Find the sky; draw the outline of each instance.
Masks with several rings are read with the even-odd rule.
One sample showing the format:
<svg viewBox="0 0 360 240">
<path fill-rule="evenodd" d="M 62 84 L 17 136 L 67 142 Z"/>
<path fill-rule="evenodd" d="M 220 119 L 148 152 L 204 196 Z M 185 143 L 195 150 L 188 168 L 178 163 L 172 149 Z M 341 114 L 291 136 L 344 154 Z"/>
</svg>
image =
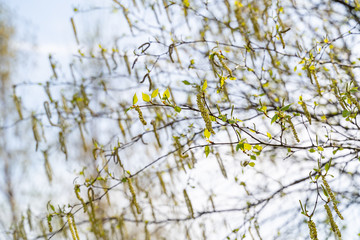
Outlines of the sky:
<svg viewBox="0 0 360 240">
<path fill-rule="evenodd" d="M 76 47 L 70 21 L 70 17 L 74 15 L 72 6 L 75 6 L 77 1 L 71 1 L 71 4 L 68 3 L 64 4 L 64 1 L 58 1 L 36 0 L 32 1 L 18 0 L 12 0 L 6 2 L 11 11 L 13 16 L 17 34 L 15 44 L 20 50 L 22 54 L 26 56 L 26 62 L 25 66 L 31 69 L 31 77 L 24 73 L 29 71 L 21 71 L 18 81 L 30 80 L 28 77 L 40 79 L 38 81 L 45 80 L 44 76 L 50 76 L 51 72 L 51 68 L 45 68 L 42 66 L 49 66 L 48 57 L 50 53 L 63 60 L 73 52 Z"/>
</svg>

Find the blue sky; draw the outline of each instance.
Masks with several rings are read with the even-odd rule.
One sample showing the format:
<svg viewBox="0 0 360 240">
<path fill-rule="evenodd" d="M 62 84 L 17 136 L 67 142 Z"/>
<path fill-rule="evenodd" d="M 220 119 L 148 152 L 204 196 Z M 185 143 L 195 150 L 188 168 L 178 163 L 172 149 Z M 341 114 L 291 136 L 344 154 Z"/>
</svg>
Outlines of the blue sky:
<svg viewBox="0 0 360 240">
<path fill-rule="evenodd" d="M 19 72 L 19 82 L 32 80 L 45 81 L 47 77 L 50 77 L 51 71 L 48 61 L 48 56 L 50 53 L 63 60 L 73 52 L 76 47 L 73 34 L 70 23 L 70 17 L 74 16 L 73 7 L 80 1 L 59 1 L 35 0 L 31 1 L 17 0 L 12 0 L 5 3 L 7 4 L 11 11 L 17 34 L 14 43 L 15 47 L 19 48 L 21 54 L 26 58 L 25 62 L 26 74 Z M 25 60 L 20 58 L 20 62 Z"/>
</svg>

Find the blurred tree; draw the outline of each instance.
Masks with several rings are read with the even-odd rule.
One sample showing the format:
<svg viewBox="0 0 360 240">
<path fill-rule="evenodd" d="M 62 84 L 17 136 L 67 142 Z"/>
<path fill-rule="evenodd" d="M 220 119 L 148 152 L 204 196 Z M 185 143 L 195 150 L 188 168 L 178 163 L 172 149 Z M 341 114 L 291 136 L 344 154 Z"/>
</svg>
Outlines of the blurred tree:
<svg viewBox="0 0 360 240">
<path fill-rule="evenodd" d="M 8 97 L 11 95 L 7 93 L 11 90 L 11 73 L 13 70 L 13 63 L 15 59 L 15 52 L 11 44 L 11 40 L 13 36 L 14 30 L 11 24 L 7 8 L 1 2 L 0 7 L 0 103 L 0 122 L 2 126 L 4 126 L 15 119 L 9 117 L 10 106 L 9 105 L 12 101 Z M 16 205 L 14 197 L 14 193 L 12 173 L 12 166 L 11 161 L 13 154 L 6 139 L 8 136 L 2 127 L 0 130 L 0 152 L 2 179 L 0 188 L 4 195 L 6 200 L 4 205 L 0 206 L 5 209 L 9 207 L 11 211 L 6 211 L 6 215 L 10 214 L 13 222 L 17 222 L 15 211 L 16 213 Z M 3 228 L 9 227 L 2 219 L 1 223 Z"/>
<path fill-rule="evenodd" d="M 78 171 L 73 190 L 65 189 L 77 199 L 68 198 L 67 204 L 48 202 L 48 213 L 40 225 L 43 235 L 37 235 L 36 227 L 30 234 L 36 238 L 61 238 L 60 233 L 70 232 L 72 239 L 152 239 L 312 239 L 337 238 L 354 239 L 359 233 L 355 226 L 359 226 L 359 111 L 358 94 L 359 44 L 359 3 L 355 1 L 330 0 L 308 1 L 234 1 L 224 0 L 202 1 L 193 0 L 171 1 L 122 1 L 112 0 L 101 7 L 87 5 L 74 8 L 75 15 L 70 21 L 79 50 L 68 71 L 61 70 L 53 57 L 49 58 L 54 75 L 43 86 L 45 90 L 44 111 L 36 113 L 26 112 L 31 120 L 36 149 L 43 151 L 46 159 L 58 159 L 61 151 L 68 161 L 60 164 L 75 164 Z M 89 26 L 94 16 L 107 17 L 102 28 L 104 35 L 96 48 L 87 46 L 84 42 L 81 20 Z M 62 188 L 63 182 L 53 180 L 53 189 Z M 88 69 L 89 63 L 104 67 Z M 48 127 L 43 135 L 40 130 L 43 125 Z M 25 238 L 25 231 L 16 235 Z"/>
</svg>

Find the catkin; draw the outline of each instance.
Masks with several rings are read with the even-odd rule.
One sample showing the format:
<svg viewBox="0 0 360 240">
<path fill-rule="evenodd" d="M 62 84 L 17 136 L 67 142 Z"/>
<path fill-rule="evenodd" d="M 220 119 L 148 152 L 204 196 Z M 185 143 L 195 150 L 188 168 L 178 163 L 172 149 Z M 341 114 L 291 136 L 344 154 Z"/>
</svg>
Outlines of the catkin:
<svg viewBox="0 0 360 240">
<path fill-rule="evenodd" d="M 74 218 L 74 217 L 73 213 L 71 216 L 72 224 L 74 229 L 75 235 L 77 240 L 80 240 L 78 232 Z"/>
<path fill-rule="evenodd" d="M 76 29 L 74 21 L 74 20 L 72 17 L 70 18 L 73 30 L 74 34 L 77 44 L 79 44 L 79 41 Z"/>
<path fill-rule="evenodd" d="M 186 190 L 184 188 L 183 193 L 186 204 L 187 207 L 190 214 L 193 219 L 194 217 L 194 213 L 192 205 Z"/>
<path fill-rule="evenodd" d="M 228 72 L 230 77 L 233 77 L 232 71 L 226 64 L 223 60 L 223 56 L 216 52 L 215 53 L 215 54 L 218 58 L 220 62 L 224 69 L 225 68 Z"/>
<path fill-rule="evenodd" d="M 148 222 L 146 222 L 145 225 L 145 230 L 144 228 L 145 232 L 145 240 L 150 240 L 150 234 L 148 230 Z"/>
<path fill-rule="evenodd" d="M 180 137 L 175 137 L 174 135 L 173 139 L 174 137 L 174 146 L 176 147 L 177 151 L 178 154 L 180 158 L 184 158 L 188 157 L 188 154 L 185 154 L 185 156 L 182 152 L 183 147 L 180 142 L 180 140 L 179 142 Z"/>
<path fill-rule="evenodd" d="M 305 103 L 306 102 L 301 101 L 301 102 L 300 104 L 303 110 L 305 115 L 308 120 L 310 125 L 311 125 L 311 116 L 309 112 Z"/>
<path fill-rule="evenodd" d="M 74 189 L 77 199 L 80 200 L 81 204 L 82 203 L 84 210 L 85 213 L 87 210 L 87 206 L 85 202 L 82 197 L 81 197 L 79 193 L 80 191 L 80 185 L 75 185 Z"/>
<path fill-rule="evenodd" d="M 52 215 L 50 213 L 47 218 L 47 220 L 49 232 L 52 232 L 53 231 L 52 222 L 51 224 L 52 219 Z"/>
<path fill-rule="evenodd" d="M 227 177 L 226 169 L 225 168 L 222 160 L 219 153 L 218 152 L 214 155 L 216 155 L 216 158 L 222 174 L 226 179 Z"/>
<path fill-rule="evenodd" d="M 73 223 L 72 223 L 70 215 L 72 214 L 69 214 L 71 213 L 67 214 L 67 220 L 69 227 L 73 240 L 77 240 L 73 226 Z"/>
<path fill-rule="evenodd" d="M 315 72 L 313 72 L 314 79 L 316 84 L 319 95 L 322 96 L 321 91 L 321 87 L 318 81 L 317 76 Z"/>
<path fill-rule="evenodd" d="M 159 180 L 160 184 L 161 187 L 164 193 L 167 194 L 166 187 L 165 183 L 164 182 L 162 177 L 162 173 L 161 172 L 157 172 L 156 174 Z"/>
<path fill-rule="evenodd" d="M 38 129 L 38 122 L 37 118 L 33 115 L 32 116 L 32 127 L 34 138 L 36 142 L 36 150 L 38 149 L 39 141 L 40 143 L 41 139 Z"/>
<path fill-rule="evenodd" d="M 322 177 L 323 183 L 327 192 L 328 192 L 330 198 L 333 203 L 333 207 L 335 211 L 339 217 L 339 218 L 343 220 L 344 219 L 339 210 L 338 211 L 337 202 L 335 196 L 330 187 L 324 175 L 320 176 Z"/>
<path fill-rule="evenodd" d="M 310 238 L 313 240 L 318 240 L 317 235 L 317 231 L 315 223 L 311 220 L 309 220 L 308 223 L 308 225 L 310 233 Z"/>
<path fill-rule="evenodd" d="M 151 125 L 153 125 L 153 129 L 155 137 L 160 148 L 162 147 L 159 136 L 157 132 L 156 123 L 153 119 L 151 122 Z"/>
<path fill-rule="evenodd" d="M 335 221 L 334 220 L 333 216 L 329 207 L 326 203 L 324 206 L 326 210 L 327 214 L 329 218 L 330 223 L 332 231 L 341 239 L 341 233 Z"/>
<path fill-rule="evenodd" d="M 289 118 L 288 116 L 287 121 L 289 124 L 293 134 L 297 142 L 300 142 L 300 140 L 297 133 L 293 123 L 292 122 L 290 116 Z"/>
<path fill-rule="evenodd" d="M 333 207 L 335 211 L 341 220 L 344 220 L 344 217 L 343 217 L 338 209 L 337 204 L 336 202 L 333 202 Z"/>
<path fill-rule="evenodd" d="M 131 178 L 126 179 L 128 180 L 129 189 L 132 196 L 132 202 L 135 206 L 137 213 L 140 214 L 141 212 L 141 210 L 136 198 L 135 190 L 134 190 L 131 180 Z"/>
<path fill-rule="evenodd" d="M 15 95 L 15 91 L 14 89 L 13 101 L 14 99 L 15 106 L 17 110 L 20 120 L 23 120 L 23 118 L 21 106 L 21 98 L 20 98 Z"/>
<path fill-rule="evenodd" d="M 214 130 L 213 130 L 211 121 L 210 116 L 208 111 L 205 107 L 205 105 L 202 98 L 202 92 L 200 91 L 197 95 L 197 104 L 200 111 L 202 117 L 205 122 L 206 126 L 207 129 L 210 133 L 215 134 Z"/>
<path fill-rule="evenodd" d="M 124 138 L 126 137 L 126 133 L 123 125 L 120 118 L 118 118 L 118 125 Z"/>
<path fill-rule="evenodd" d="M 331 200 L 334 201 L 336 200 L 334 195 L 324 175 L 320 176 L 322 177 L 322 180 L 325 187 L 328 193 Z"/>
<path fill-rule="evenodd" d="M 138 113 L 139 117 L 140 120 L 143 125 L 147 125 L 147 123 L 144 118 L 141 110 L 139 106 L 136 106 L 135 109 Z"/>
</svg>

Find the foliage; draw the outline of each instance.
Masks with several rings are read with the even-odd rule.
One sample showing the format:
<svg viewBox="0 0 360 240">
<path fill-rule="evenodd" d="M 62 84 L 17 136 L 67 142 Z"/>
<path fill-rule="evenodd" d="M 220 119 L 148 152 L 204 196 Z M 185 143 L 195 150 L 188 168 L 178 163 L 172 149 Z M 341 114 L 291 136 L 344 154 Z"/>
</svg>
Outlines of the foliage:
<svg viewBox="0 0 360 240">
<path fill-rule="evenodd" d="M 359 59 L 357 51 L 360 19 L 358 15 L 359 3 L 355 1 L 330 0 L 326 1 L 241 1 L 219 0 L 207 1 L 187 0 L 121 1 L 113 0 L 105 7 L 77 6 L 70 21 L 79 50 L 68 72 L 63 72 L 51 55 L 49 59 L 53 74 L 45 83 L 14 85 L 15 92 L 18 88 L 42 87 L 46 96 L 43 112 L 22 111 L 18 96 L 14 93 L 14 103 L 23 122 L 30 120 L 37 151 L 42 152 L 47 163 L 46 172 L 55 187 L 61 187 L 62 183 L 54 179 L 51 164 L 61 160 L 63 164 L 76 164 L 78 172 L 73 189 L 63 190 L 70 195 L 67 204 L 60 205 L 54 200 L 48 203 L 48 212 L 37 228 L 24 227 L 23 221 L 13 229 L 14 235 L 22 237 L 29 231 L 34 237 L 55 238 L 67 233 L 74 239 L 81 239 L 86 236 L 92 239 L 169 239 L 293 239 L 300 238 L 323 239 L 329 236 L 354 240 L 355 213 L 359 204 L 359 128 L 358 77 Z M 89 19 L 96 10 L 113 17 L 119 25 L 103 27 L 112 31 L 107 42 L 90 45 L 83 43 L 83 33 L 76 20 L 84 16 Z M 63 153 L 64 159 L 59 160 L 59 152 Z"/>
</svg>

